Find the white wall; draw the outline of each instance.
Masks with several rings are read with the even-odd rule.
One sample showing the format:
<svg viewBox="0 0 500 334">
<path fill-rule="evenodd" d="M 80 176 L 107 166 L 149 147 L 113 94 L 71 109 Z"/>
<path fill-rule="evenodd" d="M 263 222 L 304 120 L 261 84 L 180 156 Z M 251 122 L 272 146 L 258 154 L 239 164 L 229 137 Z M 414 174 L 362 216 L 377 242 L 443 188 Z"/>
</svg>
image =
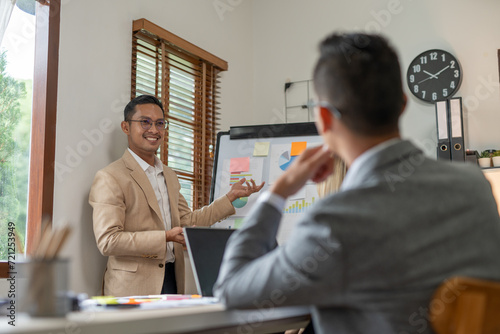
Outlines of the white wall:
<svg viewBox="0 0 500 334">
<path fill-rule="evenodd" d="M 477 149 L 500 148 L 500 137 L 498 127 L 500 116 L 498 65 L 497 50 L 500 46 L 500 2 L 491 0 L 470 1 L 466 0 L 357 0 L 353 1 L 309 0 L 254 0 L 253 12 L 254 50 L 254 122 L 265 123 L 270 120 L 269 115 L 283 119 L 284 96 L 283 87 L 286 80 L 296 81 L 309 79 L 317 56 L 317 44 L 328 34 L 334 31 L 360 30 L 366 32 L 378 31 L 387 36 L 399 52 L 404 78 L 409 64 L 420 52 L 434 48 L 448 50 L 458 58 L 461 63 L 464 77 L 461 88 L 456 95 L 462 97 L 465 105 L 464 120 L 467 148 Z M 409 104 L 401 123 L 403 136 L 414 139 L 430 156 L 435 156 L 436 129 L 434 107 L 419 101 L 408 92 Z M 291 118 L 296 117 L 297 121 L 304 120 L 291 112 Z M 486 86 L 483 82 L 493 82 Z"/>
<path fill-rule="evenodd" d="M 335 30 L 372 29 L 379 27 L 390 39 L 400 53 L 403 72 L 414 57 L 422 51 L 433 48 L 449 50 L 458 57 L 463 68 L 464 80 L 457 96 L 462 96 L 466 105 L 465 118 L 466 146 L 475 149 L 500 148 L 500 140 L 495 127 L 500 121 L 497 51 L 500 39 L 500 4 L 493 0 L 468 1 L 464 0 L 399 0 L 337 0 L 133 0 L 79 1 L 63 0 L 61 25 L 56 160 L 57 164 L 54 205 L 54 219 L 56 223 L 69 222 L 74 229 L 70 242 L 64 251 L 72 260 L 72 290 L 97 294 L 105 261 L 96 248 L 91 225 L 91 209 L 87 202 L 89 189 L 95 172 L 121 156 L 126 145 L 126 138 L 118 128 L 123 108 L 129 98 L 131 53 L 131 21 L 143 17 L 186 39 L 229 62 L 229 70 L 222 77 L 222 130 L 234 125 L 273 123 L 283 122 L 284 93 L 283 86 L 287 78 L 293 81 L 309 79 L 317 54 L 317 44 L 326 34 Z M 403 135 L 418 141 L 430 156 L 435 154 L 435 131 L 434 108 L 418 101 L 409 94 L 409 105 L 402 122 Z M 217 11 L 213 5 L 226 3 L 225 11 Z M 390 16 L 380 17 L 381 13 L 389 13 L 388 8 L 397 5 Z M 483 80 L 494 82 L 496 86 L 484 87 Z"/>
<path fill-rule="evenodd" d="M 222 87 L 224 108 L 222 115 L 224 128 L 238 122 L 250 122 L 252 79 L 252 58 L 251 3 L 243 3 L 221 19 L 211 1 L 185 0 L 153 0 L 139 1 L 133 0 L 79 1 L 63 1 L 61 19 L 56 162 L 56 174 L 54 202 L 54 223 L 60 224 L 66 221 L 74 227 L 70 242 L 64 251 L 72 260 L 72 290 L 98 294 L 105 261 L 96 248 L 92 230 L 91 209 L 88 203 L 89 189 L 96 171 L 122 156 L 126 144 L 126 137 L 119 128 L 124 105 L 129 101 L 131 77 L 131 42 L 132 20 L 140 18 L 145 18 L 227 61 L 229 65 L 229 71 L 223 75 Z M 229 113 L 229 110 L 239 110 L 242 114 Z"/>
</svg>

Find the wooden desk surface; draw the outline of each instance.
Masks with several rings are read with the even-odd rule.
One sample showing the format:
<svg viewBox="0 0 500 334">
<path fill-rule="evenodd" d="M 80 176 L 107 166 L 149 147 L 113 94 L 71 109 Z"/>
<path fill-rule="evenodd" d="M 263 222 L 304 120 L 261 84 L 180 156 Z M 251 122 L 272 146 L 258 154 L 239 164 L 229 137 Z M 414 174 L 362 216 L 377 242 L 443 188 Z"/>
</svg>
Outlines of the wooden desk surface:
<svg viewBox="0 0 500 334">
<path fill-rule="evenodd" d="M 0 333 L 42 333 L 47 334 L 66 333 L 91 334 L 100 333 L 109 334 L 118 333 L 122 334 L 145 333 L 203 333 L 207 334 L 254 333 L 274 333 L 288 329 L 305 327 L 309 319 L 309 307 L 297 307 L 275 308 L 259 310 L 226 310 L 222 304 L 205 305 L 175 308 L 144 310 L 138 309 L 104 310 L 94 311 L 72 312 L 64 318 L 32 318 L 22 314 L 17 314 L 15 327 L 9 325 L 5 322 L 0 322 Z"/>
</svg>

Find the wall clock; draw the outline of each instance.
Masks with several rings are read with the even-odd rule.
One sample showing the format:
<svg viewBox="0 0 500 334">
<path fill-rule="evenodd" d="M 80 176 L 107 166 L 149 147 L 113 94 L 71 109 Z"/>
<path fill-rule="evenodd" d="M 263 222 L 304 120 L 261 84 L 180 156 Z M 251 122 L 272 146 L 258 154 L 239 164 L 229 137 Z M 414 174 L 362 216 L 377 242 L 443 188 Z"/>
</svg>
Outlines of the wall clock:
<svg viewBox="0 0 500 334">
<path fill-rule="evenodd" d="M 437 49 L 433 49 L 421 53 L 412 61 L 408 68 L 407 75 L 407 83 L 410 90 L 414 96 L 423 101 L 433 103 L 452 97 L 459 89 L 462 79 L 462 71 L 458 60 L 450 53 L 446 51 Z"/>
</svg>

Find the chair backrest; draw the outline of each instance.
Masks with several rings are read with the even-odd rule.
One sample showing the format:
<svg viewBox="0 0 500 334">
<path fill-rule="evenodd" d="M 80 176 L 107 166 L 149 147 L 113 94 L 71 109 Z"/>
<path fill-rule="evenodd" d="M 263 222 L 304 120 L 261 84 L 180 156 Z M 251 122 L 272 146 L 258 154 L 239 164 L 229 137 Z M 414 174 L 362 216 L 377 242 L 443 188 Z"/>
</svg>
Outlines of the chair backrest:
<svg viewBox="0 0 500 334">
<path fill-rule="evenodd" d="M 496 334 L 500 333 L 500 282 L 464 277 L 453 277 L 443 282 L 436 290 L 429 306 L 429 314 L 433 329 L 438 334 Z"/>
</svg>

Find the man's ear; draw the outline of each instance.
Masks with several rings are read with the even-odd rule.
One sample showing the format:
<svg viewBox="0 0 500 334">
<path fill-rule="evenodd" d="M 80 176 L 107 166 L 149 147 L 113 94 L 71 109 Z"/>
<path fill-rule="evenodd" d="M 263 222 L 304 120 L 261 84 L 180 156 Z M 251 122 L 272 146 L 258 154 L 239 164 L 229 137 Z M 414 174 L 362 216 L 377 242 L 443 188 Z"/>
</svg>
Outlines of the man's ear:
<svg viewBox="0 0 500 334">
<path fill-rule="evenodd" d="M 122 121 L 121 124 L 121 128 L 124 133 L 128 135 L 129 135 L 130 131 L 130 127 L 129 129 L 130 123 L 126 121 Z"/>
<path fill-rule="evenodd" d="M 401 116 L 406 108 L 407 102 L 408 101 L 407 98 L 406 94 L 403 94 L 403 102 L 402 107 L 400 112 L 400 116 Z"/>
<path fill-rule="evenodd" d="M 319 111 L 318 115 L 319 119 L 319 123 L 320 129 L 319 128 L 320 133 L 324 133 L 332 129 L 333 122 L 335 121 L 333 115 L 327 108 L 323 107 L 319 107 Z"/>
</svg>

